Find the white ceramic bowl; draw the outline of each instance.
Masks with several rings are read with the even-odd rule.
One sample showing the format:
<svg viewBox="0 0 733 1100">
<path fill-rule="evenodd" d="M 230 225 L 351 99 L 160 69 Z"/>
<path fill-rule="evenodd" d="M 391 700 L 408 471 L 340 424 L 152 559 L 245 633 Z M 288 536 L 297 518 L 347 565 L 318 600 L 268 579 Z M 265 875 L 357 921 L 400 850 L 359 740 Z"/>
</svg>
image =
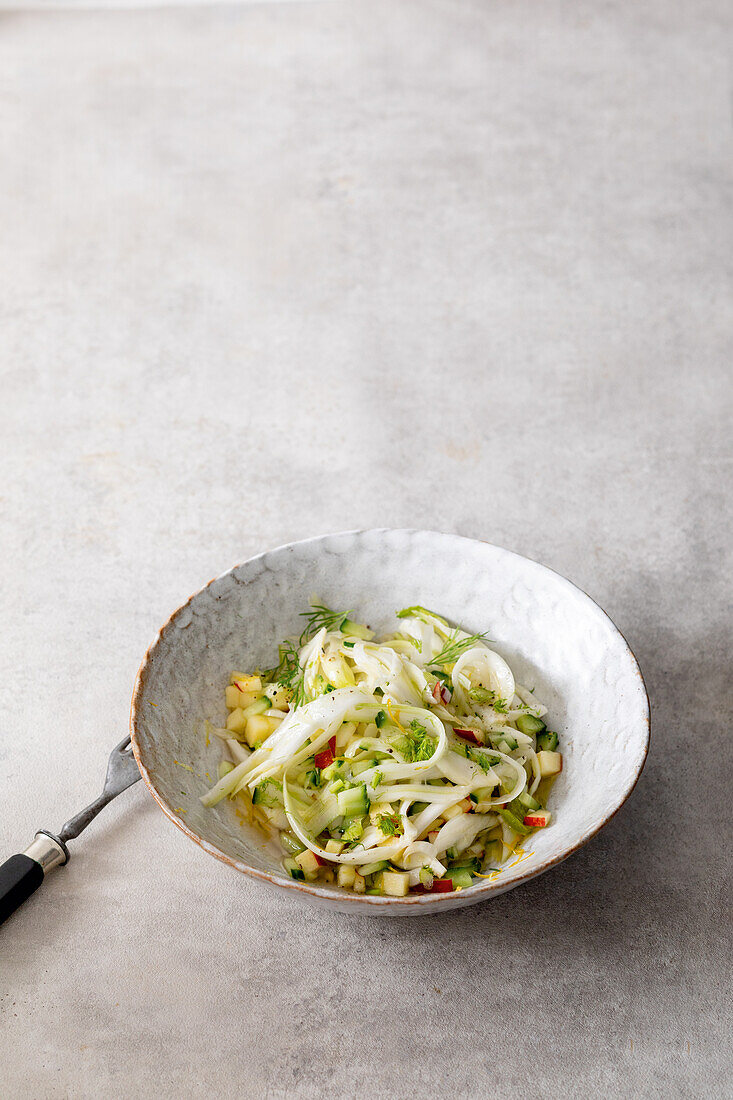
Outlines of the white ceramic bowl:
<svg viewBox="0 0 733 1100">
<path fill-rule="evenodd" d="M 337 534 L 283 546 L 246 561 L 211 582 L 174 613 L 149 648 L 136 681 L 130 714 L 133 748 L 145 783 L 167 816 L 202 848 L 237 870 L 305 899 L 345 912 L 406 916 L 461 906 L 488 899 L 538 875 L 572 854 L 610 820 L 629 796 L 644 765 L 649 743 L 649 705 L 639 667 L 625 640 L 606 615 L 587 595 L 548 568 L 493 545 L 435 532 L 386 529 Z M 535 688 L 560 736 L 565 766 L 551 793 L 552 825 L 533 834 L 523 848 L 530 854 L 492 880 L 457 893 L 396 898 L 355 895 L 331 887 L 291 880 L 279 865 L 275 845 L 266 846 L 257 832 L 241 825 L 228 801 L 208 810 L 199 803 L 222 756 L 216 739 L 206 745 L 204 719 L 224 725 L 223 689 L 233 668 L 247 669 L 274 663 L 277 641 L 301 632 L 299 614 L 315 595 L 332 607 L 354 609 L 358 617 L 380 632 L 395 625 L 394 611 L 414 603 L 429 606 L 469 631 L 485 631 L 524 684 Z"/>
</svg>

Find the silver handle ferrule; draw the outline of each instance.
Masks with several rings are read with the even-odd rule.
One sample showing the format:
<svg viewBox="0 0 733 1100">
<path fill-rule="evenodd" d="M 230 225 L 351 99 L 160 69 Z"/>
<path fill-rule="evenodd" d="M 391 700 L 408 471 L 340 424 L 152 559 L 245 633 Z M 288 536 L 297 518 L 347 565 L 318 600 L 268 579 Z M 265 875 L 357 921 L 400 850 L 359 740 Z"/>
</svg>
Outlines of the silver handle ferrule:
<svg viewBox="0 0 733 1100">
<path fill-rule="evenodd" d="M 56 867 L 65 864 L 68 860 L 68 849 L 49 834 L 44 832 L 38 832 L 33 842 L 25 849 L 24 854 L 31 858 L 41 865 L 44 875 Z"/>
</svg>

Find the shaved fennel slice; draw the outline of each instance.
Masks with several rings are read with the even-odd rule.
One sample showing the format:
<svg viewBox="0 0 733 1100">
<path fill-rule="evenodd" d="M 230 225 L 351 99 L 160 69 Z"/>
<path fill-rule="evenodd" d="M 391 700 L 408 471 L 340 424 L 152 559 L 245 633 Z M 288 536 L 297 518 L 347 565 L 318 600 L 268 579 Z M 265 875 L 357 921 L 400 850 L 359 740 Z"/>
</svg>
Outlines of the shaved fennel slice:
<svg viewBox="0 0 733 1100">
<path fill-rule="evenodd" d="M 535 715 L 541 718 L 547 713 L 548 708 L 536 700 L 532 692 L 522 685 L 515 683 L 515 694 L 526 707 Z"/>
<path fill-rule="evenodd" d="M 355 865 L 359 865 L 368 862 L 367 856 L 373 852 L 379 855 L 379 859 L 391 859 L 402 851 L 409 841 L 400 836 L 394 843 L 387 845 L 375 845 L 369 848 L 360 845 L 358 849 L 340 853 L 328 852 L 317 843 L 314 839 L 305 829 L 302 823 L 295 814 L 286 776 L 283 777 L 283 786 L 284 808 L 291 829 L 301 842 L 315 854 L 326 861 Z"/>
<path fill-rule="evenodd" d="M 434 844 L 436 857 L 450 848 L 456 848 L 459 852 L 465 850 L 480 832 L 496 824 L 499 819 L 496 814 L 471 814 L 467 813 L 450 819 L 440 830 Z"/>
<path fill-rule="evenodd" d="M 319 697 L 288 715 L 262 748 L 253 753 L 251 760 L 251 773 L 247 778 L 248 785 L 283 767 L 298 762 L 298 755 L 302 749 L 307 749 L 306 757 L 327 743 L 344 721 L 363 721 L 362 712 L 369 720 L 380 710 L 371 696 L 356 688 L 343 688 Z M 362 705 L 365 711 L 355 714 L 354 710 L 355 705 Z"/>
<path fill-rule="evenodd" d="M 468 706 L 467 690 L 471 687 L 482 687 L 492 692 L 500 699 L 511 702 L 515 694 L 515 684 L 514 677 L 507 663 L 494 651 L 482 646 L 476 646 L 468 650 L 459 657 L 454 666 L 452 673 L 454 690 L 464 708 Z"/>
<path fill-rule="evenodd" d="M 407 847 L 398 861 L 400 866 L 407 870 L 415 870 L 427 866 L 436 877 L 441 877 L 445 874 L 446 868 L 437 858 L 434 845 L 426 841 L 415 841 Z"/>
<path fill-rule="evenodd" d="M 240 743 L 232 738 L 228 738 L 226 741 L 227 746 L 232 757 L 236 763 L 241 763 L 246 761 L 250 758 L 251 752 Z"/>
</svg>

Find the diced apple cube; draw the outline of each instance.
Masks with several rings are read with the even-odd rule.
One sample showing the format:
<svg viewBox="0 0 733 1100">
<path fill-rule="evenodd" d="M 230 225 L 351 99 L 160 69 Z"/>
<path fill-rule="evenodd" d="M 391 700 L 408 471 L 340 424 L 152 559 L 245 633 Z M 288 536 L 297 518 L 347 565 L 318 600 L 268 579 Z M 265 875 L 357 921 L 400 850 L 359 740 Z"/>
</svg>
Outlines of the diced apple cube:
<svg viewBox="0 0 733 1100">
<path fill-rule="evenodd" d="M 360 873 L 356 872 L 355 874 L 353 886 L 352 888 L 355 893 L 365 893 L 366 885 L 365 879 Z"/>
<path fill-rule="evenodd" d="M 274 708 L 287 711 L 291 695 L 290 691 L 282 685 L 269 685 L 263 690 L 270 700 Z"/>
<path fill-rule="evenodd" d="M 317 877 L 320 865 L 316 856 L 309 848 L 295 856 L 295 860 L 299 865 L 303 871 L 306 878 L 312 880 Z"/>
<path fill-rule="evenodd" d="M 333 854 L 339 854 L 345 846 L 345 842 L 334 839 L 329 839 L 325 847 L 326 851 Z"/>
<path fill-rule="evenodd" d="M 551 815 L 549 811 L 545 810 L 535 810 L 527 813 L 524 817 L 524 824 L 529 827 L 538 828 L 546 827 L 550 823 Z"/>
<path fill-rule="evenodd" d="M 337 877 L 337 883 L 339 887 L 346 889 L 352 889 L 354 885 L 356 874 L 355 867 L 343 864 L 339 866 Z"/>
<path fill-rule="evenodd" d="M 259 676 L 246 674 L 237 672 L 233 672 L 230 677 L 231 683 L 237 687 L 240 692 L 246 692 L 254 694 L 261 694 L 262 686 L 261 678 Z"/>
<path fill-rule="evenodd" d="M 241 734 L 245 732 L 247 720 L 242 709 L 238 707 L 230 712 L 226 724 L 226 728 L 234 734 Z"/>
<path fill-rule="evenodd" d="M 230 709 L 234 709 L 239 707 L 243 708 L 248 705 L 251 697 L 248 693 L 242 693 L 234 685 L 228 685 L 225 690 L 225 704 Z"/>
<path fill-rule="evenodd" d="M 247 743 L 250 747 L 253 747 L 259 742 L 265 741 L 279 724 L 279 720 L 261 715 L 254 715 L 245 720 L 246 724 L 245 735 Z"/>
<path fill-rule="evenodd" d="M 562 754 L 558 752 L 549 750 L 541 750 L 537 755 L 537 760 L 542 778 L 558 774 L 562 771 Z"/>
<path fill-rule="evenodd" d="M 381 875 L 381 887 L 384 894 L 397 897 L 406 896 L 409 890 L 409 874 L 405 872 L 398 872 L 384 871 Z"/>
</svg>

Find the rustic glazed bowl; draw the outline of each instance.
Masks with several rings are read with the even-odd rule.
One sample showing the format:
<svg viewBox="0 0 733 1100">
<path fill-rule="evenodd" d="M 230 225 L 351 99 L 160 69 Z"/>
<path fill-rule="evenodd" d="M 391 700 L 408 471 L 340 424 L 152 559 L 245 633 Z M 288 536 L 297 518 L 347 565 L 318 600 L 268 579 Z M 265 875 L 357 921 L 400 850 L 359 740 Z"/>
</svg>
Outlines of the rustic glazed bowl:
<svg viewBox="0 0 733 1100">
<path fill-rule="evenodd" d="M 343 533 L 283 546 L 246 561 L 209 583 L 173 614 L 151 645 L 137 676 L 131 708 L 131 740 L 144 781 L 165 814 L 197 844 L 229 866 L 296 897 L 345 912 L 382 915 L 411 915 L 464 906 L 491 898 L 535 877 L 571 855 L 613 817 L 631 793 L 645 762 L 649 740 L 649 705 L 639 667 L 625 640 L 606 615 L 586 594 L 546 567 L 498 547 L 452 535 L 427 531 L 386 529 Z M 290 879 L 279 864 L 279 847 L 240 822 L 228 800 L 206 810 L 198 799 L 213 783 L 221 753 L 217 739 L 205 740 L 205 719 L 223 726 L 226 716 L 222 695 L 231 670 L 273 665 L 278 640 L 301 633 L 299 614 L 315 596 L 334 608 L 354 609 L 357 618 L 381 632 L 395 626 L 394 610 L 413 604 L 429 606 L 469 631 L 487 631 L 496 649 L 507 659 L 521 683 L 535 688 L 560 736 L 565 766 L 549 797 L 554 822 L 524 842 L 524 856 L 496 877 L 457 893 L 396 898 L 366 896 Z"/>
</svg>

